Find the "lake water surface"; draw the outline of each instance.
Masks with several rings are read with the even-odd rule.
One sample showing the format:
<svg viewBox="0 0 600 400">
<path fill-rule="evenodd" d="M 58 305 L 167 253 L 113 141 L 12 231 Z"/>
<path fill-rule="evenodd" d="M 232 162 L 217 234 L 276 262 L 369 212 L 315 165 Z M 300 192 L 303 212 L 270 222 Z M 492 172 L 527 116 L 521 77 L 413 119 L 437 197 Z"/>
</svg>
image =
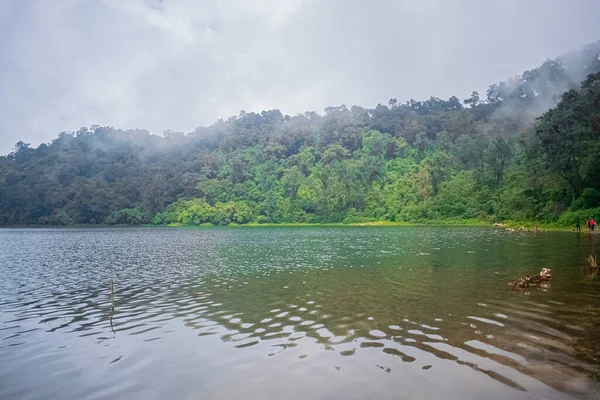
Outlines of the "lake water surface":
<svg viewBox="0 0 600 400">
<path fill-rule="evenodd" d="M 0 229 L 0 399 L 278 399 L 531 399 L 600 398 L 600 276 L 596 280 L 584 268 L 588 254 L 600 252 L 599 236 L 571 233 L 511 233 L 486 228 L 446 227 L 244 227 L 195 229 L 124 228 Z M 517 291 L 508 289 L 507 281 L 544 268 L 552 268 L 553 278 L 550 287 Z M 111 310 L 110 281 L 114 281 L 115 311 Z"/>
</svg>

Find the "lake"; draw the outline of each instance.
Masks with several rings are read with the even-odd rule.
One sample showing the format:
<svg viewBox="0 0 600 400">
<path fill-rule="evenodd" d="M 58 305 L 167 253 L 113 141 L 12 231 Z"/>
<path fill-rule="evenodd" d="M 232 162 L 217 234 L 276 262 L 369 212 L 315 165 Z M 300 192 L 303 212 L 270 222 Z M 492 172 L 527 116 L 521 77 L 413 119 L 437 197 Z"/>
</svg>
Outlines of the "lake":
<svg viewBox="0 0 600 400">
<path fill-rule="evenodd" d="M 0 229 L 0 399 L 165 399 L 411 399 L 422 398 L 551 399 L 600 397 L 600 276 L 596 279 L 586 270 L 586 256 L 600 252 L 599 236 L 569 232 L 513 233 L 488 228 L 454 227 L 234 227 L 196 229 L 174 228 L 44 228 Z M 511 290 L 506 282 L 524 275 L 538 273 L 542 267 L 552 268 L 553 278 L 549 287 Z M 114 294 L 114 312 L 111 305 L 111 280 Z"/>
</svg>

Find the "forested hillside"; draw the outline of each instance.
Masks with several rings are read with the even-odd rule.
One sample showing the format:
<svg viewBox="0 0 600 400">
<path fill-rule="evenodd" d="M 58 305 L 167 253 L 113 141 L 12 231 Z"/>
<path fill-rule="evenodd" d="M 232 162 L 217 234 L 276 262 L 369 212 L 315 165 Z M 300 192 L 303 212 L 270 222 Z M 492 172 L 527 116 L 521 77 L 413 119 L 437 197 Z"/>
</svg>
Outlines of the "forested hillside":
<svg viewBox="0 0 600 400">
<path fill-rule="evenodd" d="M 485 96 L 475 92 L 467 99 L 452 98 L 401 102 L 393 99 L 372 109 L 341 106 L 327 108 L 324 115 L 311 112 L 291 117 L 276 110 L 240 114 L 190 133 L 166 132 L 162 138 L 142 130 L 120 130 L 109 127 L 90 126 L 73 133 L 62 133 L 53 142 L 34 148 L 20 141 L 8 156 L 0 157 L 0 225 L 49 224 L 135 224 L 146 223 L 219 224 L 242 223 L 403 221 L 412 222 L 478 219 L 488 221 L 508 220 L 571 223 L 589 216 L 600 217 L 600 187 L 600 42 L 553 60 L 508 81 L 490 86 Z"/>
</svg>

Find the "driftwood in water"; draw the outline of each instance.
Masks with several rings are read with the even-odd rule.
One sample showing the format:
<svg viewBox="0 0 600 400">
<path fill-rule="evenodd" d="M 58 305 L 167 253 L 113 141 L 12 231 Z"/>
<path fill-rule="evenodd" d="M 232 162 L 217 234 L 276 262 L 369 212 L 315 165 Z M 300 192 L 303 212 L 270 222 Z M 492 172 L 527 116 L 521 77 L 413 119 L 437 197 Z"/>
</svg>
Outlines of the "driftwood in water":
<svg viewBox="0 0 600 400">
<path fill-rule="evenodd" d="M 551 270 L 546 268 L 542 268 L 541 272 L 537 275 L 528 275 L 522 278 L 509 282 L 509 286 L 513 288 L 528 288 L 528 287 L 546 283 L 551 280 Z"/>
</svg>

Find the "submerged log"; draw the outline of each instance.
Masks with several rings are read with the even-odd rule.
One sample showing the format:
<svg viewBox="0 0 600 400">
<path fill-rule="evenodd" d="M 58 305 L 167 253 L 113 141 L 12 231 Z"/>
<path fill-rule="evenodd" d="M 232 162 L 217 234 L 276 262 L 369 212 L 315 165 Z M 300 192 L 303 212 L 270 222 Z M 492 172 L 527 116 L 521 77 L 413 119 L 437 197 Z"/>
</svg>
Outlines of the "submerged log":
<svg viewBox="0 0 600 400">
<path fill-rule="evenodd" d="M 507 284 L 513 288 L 525 288 L 546 283 L 551 280 L 551 270 L 547 268 L 542 268 L 541 272 L 537 275 L 528 275 L 522 278 L 510 282 Z"/>
</svg>

